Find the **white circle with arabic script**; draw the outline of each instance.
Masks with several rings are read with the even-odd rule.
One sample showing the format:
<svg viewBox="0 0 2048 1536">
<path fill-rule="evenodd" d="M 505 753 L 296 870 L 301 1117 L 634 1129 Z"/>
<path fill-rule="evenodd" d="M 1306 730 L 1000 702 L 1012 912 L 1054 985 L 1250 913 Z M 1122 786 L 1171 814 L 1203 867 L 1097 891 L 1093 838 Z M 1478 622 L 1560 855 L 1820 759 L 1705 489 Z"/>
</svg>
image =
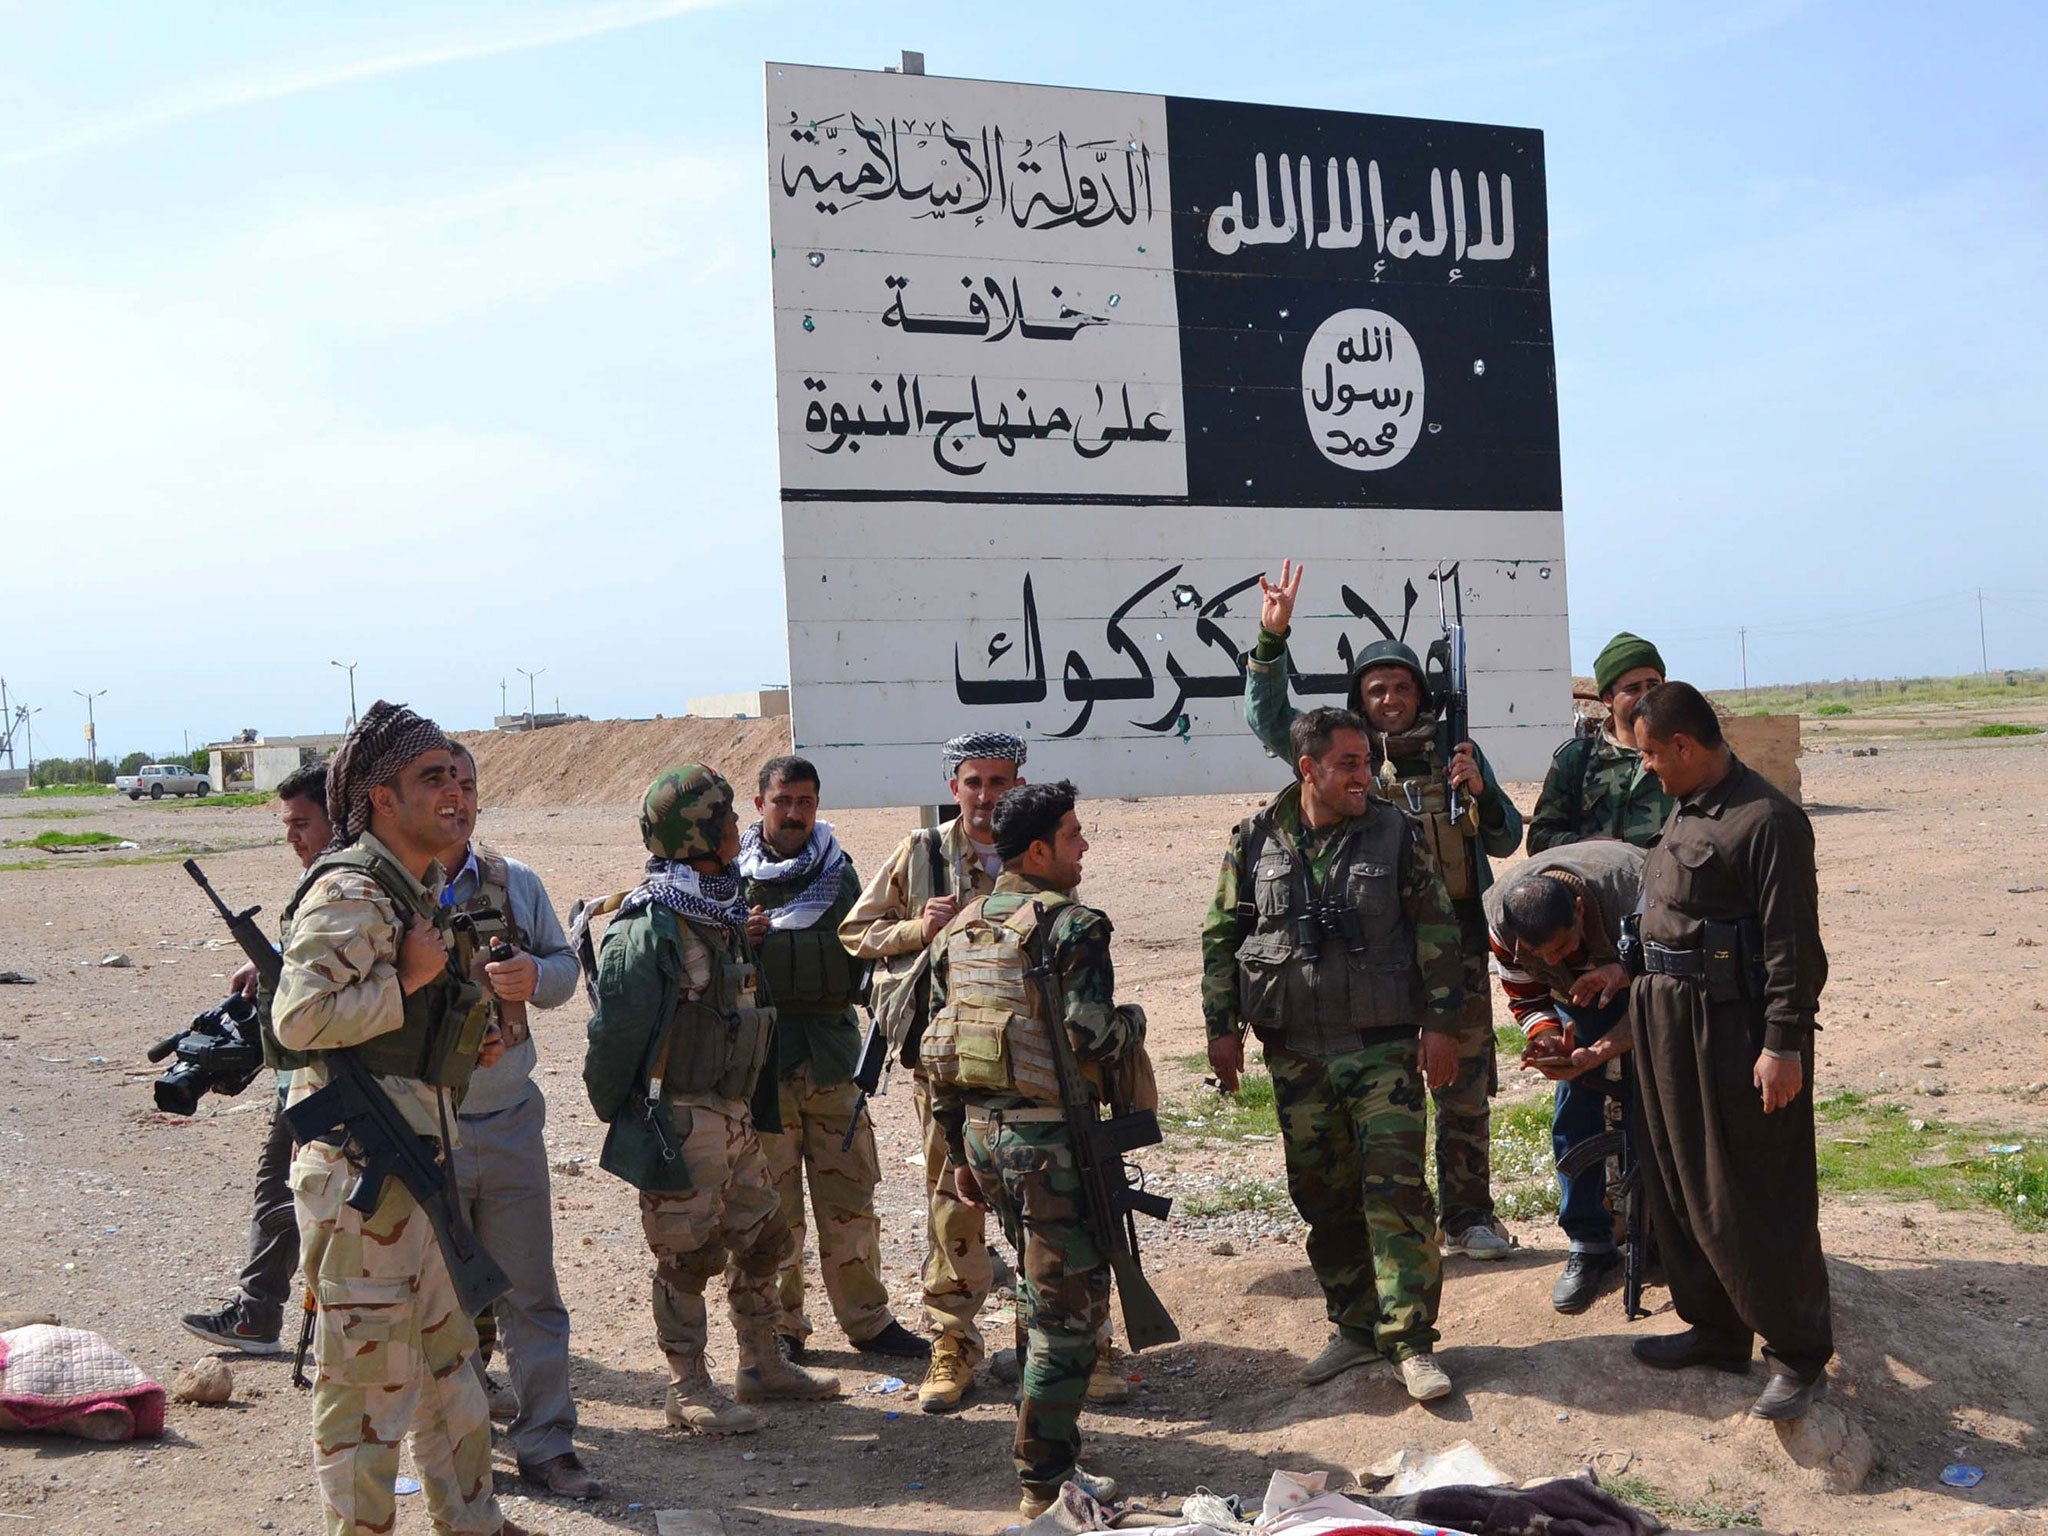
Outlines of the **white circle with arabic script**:
<svg viewBox="0 0 2048 1536">
<path fill-rule="evenodd" d="M 1358 308 L 1334 313 L 1315 330 L 1306 347 L 1302 367 L 1302 394 L 1309 431 L 1323 457 L 1340 467 L 1361 472 L 1387 469 L 1403 461 L 1424 430 L 1424 375 L 1419 352 L 1407 327 L 1381 310 Z"/>
</svg>

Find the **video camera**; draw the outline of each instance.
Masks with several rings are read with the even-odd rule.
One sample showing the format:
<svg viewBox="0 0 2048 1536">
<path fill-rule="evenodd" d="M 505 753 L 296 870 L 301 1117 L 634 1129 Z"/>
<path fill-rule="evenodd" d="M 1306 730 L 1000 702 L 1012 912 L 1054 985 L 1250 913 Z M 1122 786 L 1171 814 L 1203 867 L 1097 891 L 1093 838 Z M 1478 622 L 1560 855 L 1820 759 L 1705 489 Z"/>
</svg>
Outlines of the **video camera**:
<svg viewBox="0 0 2048 1536">
<path fill-rule="evenodd" d="M 177 1060 L 153 1085 L 155 1103 L 165 1113 L 189 1116 L 195 1113 L 199 1099 L 210 1090 L 231 1098 L 243 1091 L 265 1066 L 255 1003 L 237 993 L 197 1016 L 187 1028 L 159 1042 L 146 1053 L 153 1064 L 175 1053 Z"/>
</svg>

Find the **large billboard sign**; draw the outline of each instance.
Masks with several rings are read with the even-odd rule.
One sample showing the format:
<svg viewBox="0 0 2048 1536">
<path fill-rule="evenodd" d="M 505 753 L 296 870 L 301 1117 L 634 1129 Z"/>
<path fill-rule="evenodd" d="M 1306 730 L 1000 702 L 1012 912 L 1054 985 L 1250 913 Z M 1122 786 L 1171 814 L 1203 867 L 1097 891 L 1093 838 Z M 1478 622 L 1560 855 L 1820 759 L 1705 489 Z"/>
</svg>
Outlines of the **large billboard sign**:
<svg viewBox="0 0 2048 1536">
<path fill-rule="evenodd" d="M 1342 702 L 1350 657 L 1387 633 L 1423 648 L 1437 631 L 1431 572 L 1456 564 L 1467 623 L 1475 735 L 1504 778 L 1537 778 L 1570 722 L 1570 684 L 1542 137 L 1530 130 L 873 72 L 768 65 L 767 96 L 777 398 L 794 742 L 821 765 L 836 805 L 897 804 L 931 797 L 939 742 L 968 729 L 1012 729 L 1030 740 L 1032 777 L 1072 776 L 1089 796 L 1254 791 L 1285 780 L 1242 723 L 1242 655 L 1257 639 L 1258 575 L 1290 556 L 1309 564 L 1291 638 L 1297 704 Z"/>
</svg>

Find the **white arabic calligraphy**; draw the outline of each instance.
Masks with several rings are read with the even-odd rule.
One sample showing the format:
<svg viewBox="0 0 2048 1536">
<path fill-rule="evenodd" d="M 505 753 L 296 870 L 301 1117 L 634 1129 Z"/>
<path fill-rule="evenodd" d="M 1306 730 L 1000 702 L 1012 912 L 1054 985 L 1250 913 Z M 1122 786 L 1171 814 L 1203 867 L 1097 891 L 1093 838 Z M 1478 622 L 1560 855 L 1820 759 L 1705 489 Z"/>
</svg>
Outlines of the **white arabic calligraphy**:
<svg viewBox="0 0 2048 1536">
<path fill-rule="evenodd" d="M 1486 172 L 1475 175 L 1478 239 L 1471 239 L 1464 175 L 1457 167 L 1449 170 L 1448 218 L 1443 169 L 1431 169 L 1426 209 L 1389 217 L 1378 159 L 1368 160 L 1363 178 L 1371 213 L 1368 221 L 1362 205 L 1360 164 L 1356 157 L 1346 157 L 1341 167 L 1334 156 L 1325 163 L 1324 216 L 1319 223 L 1315 202 L 1315 180 L 1311 156 L 1277 156 L 1277 177 L 1270 180 L 1268 156 L 1256 152 L 1253 170 L 1255 216 L 1247 218 L 1242 192 L 1214 208 L 1207 219 L 1207 239 L 1212 250 L 1227 257 L 1247 245 L 1288 244 L 1300 235 L 1304 249 L 1349 249 L 1359 247 L 1369 225 L 1377 252 L 1401 260 L 1450 254 L 1453 261 L 1505 261 L 1514 255 L 1515 242 L 1512 178 L 1500 173 L 1498 239 L 1492 185 Z M 1273 215 L 1273 184 L 1277 184 L 1280 217 Z"/>
</svg>

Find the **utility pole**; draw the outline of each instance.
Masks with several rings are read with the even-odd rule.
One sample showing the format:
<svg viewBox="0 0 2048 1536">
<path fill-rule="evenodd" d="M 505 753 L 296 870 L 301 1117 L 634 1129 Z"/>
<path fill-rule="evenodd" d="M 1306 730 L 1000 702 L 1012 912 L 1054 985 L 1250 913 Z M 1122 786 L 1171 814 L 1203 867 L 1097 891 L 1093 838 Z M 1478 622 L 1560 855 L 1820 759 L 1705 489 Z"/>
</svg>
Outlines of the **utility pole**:
<svg viewBox="0 0 2048 1536">
<path fill-rule="evenodd" d="M 535 679 L 546 672 L 546 667 L 532 671 L 522 668 L 513 669 L 526 677 L 529 683 L 529 708 L 527 718 L 527 728 L 530 733 L 535 728 L 534 719 L 536 709 L 534 687 Z"/>
<path fill-rule="evenodd" d="M 500 719 L 509 713 L 507 690 L 507 680 L 501 677 L 501 700 Z"/>
<path fill-rule="evenodd" d="M 108 690 L 102 690 L 92 693 L 74 689 L 73 693 L 86 701 L 88 710 L 88 725 L 86 734 L 89 750 L 89 785 L 97 787 L 97 757 L 96 728 L 93 709 L 93 702 L 97 697 L 104 696 Z"/>
<path fill-rule="evenodd" d="M 1749 686 L 1747 678 L 1746 655 L 1746 626 L 1738 630 L 1739 642 L 1741 650 L 1742 685 L 1745 704 L 1749 703 Z"/>
<path fill-rule="evenodd" d="M 8 701 L 6 681 L 4 677 L 0 677 L 0 725 L 11 725 L 15 718 Z M 6 730 L 4 737 L 0 737 L 0 748 L 4 748 L 6 754 L 8 767 L 11 771 L 15 765 L 13 743 L 13 732 L 11 728 Z"/>
<path fill-rule="evenodd" d="M 33 716 L 41 712 L 41 706 L 32 709 L 24 705 L 18 708 L 19 719 L 26 738 L 26 754 L 28 762 L 29 786 L 34 788 L 34 764 L 32 726 Z"/>
<path fill-rule="evenodd" d="M 1988 648 L 1986 640 L 1983 593 L 1981 587 L 1977 592 L 1977 602 L 1980 632 L 1980 660 L 1984 676 L 1988 679 L 1990 674 L 1988 663 Z"/>
<path fill-rule="evenodd" d="M 350 701 L 348 723 L 348 728 L 352 729 L 356 722 L 357 715 L 354 673 L 359 663 L 335 660 L 330 663 L 348 674 Z"/>
</svg>

